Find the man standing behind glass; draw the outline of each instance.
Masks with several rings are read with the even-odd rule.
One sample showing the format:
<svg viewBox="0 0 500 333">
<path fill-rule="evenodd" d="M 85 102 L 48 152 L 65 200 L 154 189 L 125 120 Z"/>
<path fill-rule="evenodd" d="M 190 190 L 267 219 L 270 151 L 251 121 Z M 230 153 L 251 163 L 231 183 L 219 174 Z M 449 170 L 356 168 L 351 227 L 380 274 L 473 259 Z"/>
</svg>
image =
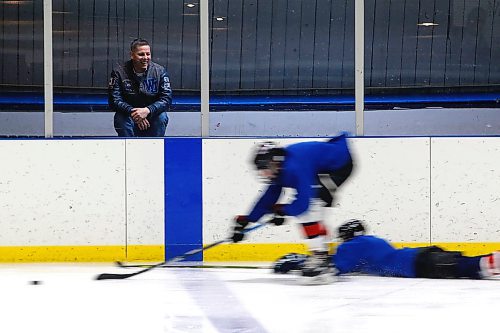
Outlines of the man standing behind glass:
<svg viewBox="0 0 500 333">
<path fill-rule="evenodd" d="M 118 66 L 112 71 L 108 88 L 109 106 L 115 112 L 114 125 L 116 131 L 120 137 L 159 137 L 164 136 L 168 122 L 167 111 L 172 100 L 172 92 L 168 73 L 164 67 L 151 61 L 151 50 L 148 41 L 139 38 L 131 42 L 130 49 L 130 55 L 131 59 Z"/>
</svg>

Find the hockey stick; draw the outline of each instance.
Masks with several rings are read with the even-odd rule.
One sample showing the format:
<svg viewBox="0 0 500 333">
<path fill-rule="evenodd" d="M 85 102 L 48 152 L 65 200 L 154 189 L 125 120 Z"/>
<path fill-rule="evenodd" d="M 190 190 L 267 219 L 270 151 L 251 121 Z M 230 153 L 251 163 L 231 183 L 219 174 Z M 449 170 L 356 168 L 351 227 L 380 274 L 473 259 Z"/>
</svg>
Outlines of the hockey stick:
<svg viewBox="0 0 500 333">
<path fill-rule="evenodd" d="M 268 268 L 264 266 L 248 265 L 234 265 L 204 264 L 206 263 L 196 264 L 194 263 L 188 264 L 187 261 L 185 265 L 184 263 L 176 264 L 177 263 L 171 264 L 167 263 L 159 268 L 199 268 L 257 268 Z M 116 267 L 125 268 L 141 268 L 150 267 L 155 264 L 127 264 L 121 261 L 115 261 Z"/>
<path fill-rule="evenodd" d="M 206 263 L 198 264 L 183 264 L 185 263 L 177 264 L 172 264 L 166 263 L 158 268 L 231 268 L 252 269 L 267 268 L 269 267 L 254 265 L 234 265 L 212 264 L 204 264 Z M 120 261 L 116 261 L 115 264 L 118 267 L 127 269 L 134 268 L 143 268 L 150 267 L 154 264 L 127 264 Z"/>
<path fill-rule="evenodd" d="M 157 264 L 148 267 L 133 273 L 125 274 L 102 273 L 95 278 L 96 280 L 115 279 L 125 279 L 137 275 L 144 273 L 158 267 L 168 264 L 181 261 L 195 254 L 199 253 L 216 246 L 226 242 L 231 241 L 230 237 L 229 239 L 224 239 L 205 246 L 201 248 L 191 250 L 181 255 L 177 256 L 173 258 Z M 243 230 L 243 235 L 248 233 L 264 226 L 266 224 L 261 224 L 259 223 L 252 227 Z"/>
</svg>

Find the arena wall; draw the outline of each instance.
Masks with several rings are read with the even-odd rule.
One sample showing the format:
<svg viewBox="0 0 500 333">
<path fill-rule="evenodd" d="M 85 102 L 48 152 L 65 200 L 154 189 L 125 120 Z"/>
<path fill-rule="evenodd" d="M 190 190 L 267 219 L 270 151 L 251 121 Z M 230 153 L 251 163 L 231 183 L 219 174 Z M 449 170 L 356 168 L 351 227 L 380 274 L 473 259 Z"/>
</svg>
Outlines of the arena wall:
<svg viewBox="0 0 500 333">
<path fill-rule="evenodd" d="M 72 139 L 64 140 L 10 139 L 0 140 L 0 153 L 3 157 L 0 180 L 0 262 L 86 261 L 91 262 L 120 260 L 159 261 L 229 236 L 233 215 L 246 213 L 263 188 L 249 162 L 253 146 L 264 138 L 206 138 L 133 139 Z M 365 219 L 370 232 L 386 238 L 400 246 L 418 246 L 434 244 L 476 255 L 500 248 L 500 195 L 498 191 L 500 187 L 500 137 L 355 137 L 348 139 L 357 164 L 352 177 L 341 189 L 325 221 L 333 229 L 348 218 Z M 238 244 L 224 244 L 204 252 L 204 261 L 269 261 L 288 251 L 304 251 L 297 226 L 291 217 L 283 227 L 265 227 L 248 235 L 248 239 Z M 315 139 L 310 138 L 277 139 L 282 144 Z M 283 200 L 293 198 L 293 192 L 286 192 Z"/>
</svg>

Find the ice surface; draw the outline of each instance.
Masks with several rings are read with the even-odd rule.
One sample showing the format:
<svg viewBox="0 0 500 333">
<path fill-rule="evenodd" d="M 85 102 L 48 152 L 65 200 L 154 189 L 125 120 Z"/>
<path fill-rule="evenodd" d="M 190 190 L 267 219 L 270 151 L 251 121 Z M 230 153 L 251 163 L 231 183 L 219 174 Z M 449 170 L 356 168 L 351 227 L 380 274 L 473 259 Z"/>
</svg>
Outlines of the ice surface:
<svg viewBox="0 0 500 333">
<path fill-rule="evenodd" d="M 159 268 L 129 279 L 97 281 L 92 278 L 101 273 L 128 273 L 136 270 L 113 267 L 109 265 L 81 265 L 16 264 L 12 265 L 0 265 L 0 332 L 12 333 L 41 332 L 59 333 L 94 332 L 118 333 L 193 332 L 336 332 L 370 333 L 383 332 L 467 332 L 484 330 L 497 331 L 498 325 L 497 316 L 500 312 L 500 280 L 444 280 L 387 278 L 363 276 L 348 276 L 331 285 L 307 286 L 299 284 L 295 275 L 274 275 L 267 269 L 225 268 Z M 29 284 L 34 280 L 42 281 L 40 285 Z"/>
</svg>

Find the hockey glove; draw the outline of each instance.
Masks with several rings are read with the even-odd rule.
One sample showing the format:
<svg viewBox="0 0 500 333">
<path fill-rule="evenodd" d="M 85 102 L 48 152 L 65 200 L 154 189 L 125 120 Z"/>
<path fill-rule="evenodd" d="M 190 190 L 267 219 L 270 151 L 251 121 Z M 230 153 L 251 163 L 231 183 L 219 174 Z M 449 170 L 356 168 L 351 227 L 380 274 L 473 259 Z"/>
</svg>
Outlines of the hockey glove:
<svg viewBox="0 0 500 333">
<path fill-rule="evenodd" d="M 244 235 L 243 231 L 248 224 L 249 224 L 249 220 L 248 222 L 247 217 L 248 216 L 240 215 L 235 218 L 235 226 L 234 224 L 233 234 L 231 238 L 235 244 L 236 243 L 241 241 L 244 239 Z"/>
<path fill-rule="evenodd" d="M 284 214 L 285 216 L 284 209 L 284 205 L 282 204 L 275 204 L 272 209 L 272 210 L 275 215 L 268 223 L 275 224 L 273 225 L 280 226 L 285 223 L 285 221 Z"/>
<path fill-rule="evenodd" d="M 303 269 L 304 264 L 308 257 L 308 255 L 294 253 L 290 253 L 280 258 L 274 263 L 273 268 L 274 273 L 285 274 L 290 271 L 295 270 L 299 271 Z"/>
</svg>

